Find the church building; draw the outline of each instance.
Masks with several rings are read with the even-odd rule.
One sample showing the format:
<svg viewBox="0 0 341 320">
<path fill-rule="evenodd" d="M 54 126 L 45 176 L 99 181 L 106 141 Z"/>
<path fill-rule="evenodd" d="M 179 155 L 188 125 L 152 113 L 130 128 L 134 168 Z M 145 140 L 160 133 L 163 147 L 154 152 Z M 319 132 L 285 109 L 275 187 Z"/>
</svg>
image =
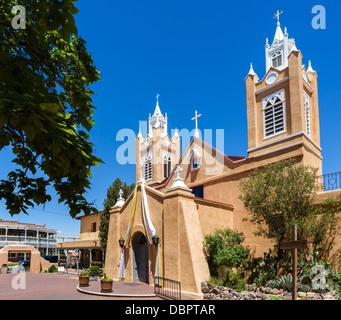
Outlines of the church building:
<svg viewBox="0 0 341 320">
<path fill-rule="evenodd" d="M 136 140 L 136 190 L 125 200 L 120 198 L 111 210 L 105 264 L 105 271 L 116 280 L 144 282 L 154 285 L 154 276 L 160 276 L 181 282 L 182 291 L 195 297 L 201 298 L 201 282 L 210 279 L 209 269 L 203 251 L 204 236 L 218 229 L 230 228 L 244 233 L 246 239 L 244 244 L 250 246 L 253 256 L 261 256 L 274 246 L 269 239 L 254 236 L 256 228 L 251 222 L 243 221 L 249 216 L 240 199 L 240 180 L 248 177 L 252 170 L 287 159 L 296 158 L 300 164 L 318 168 L 318 174 L 322 176 L 322 159 L 320 141 L 320 132 L 317 75 L 309 61 L 308 68 L 302 63 L 302 54 L 297 48 L 294 39 L 290 38 L 286 28 L 283 33 L 279 20 L 273 42 L 266 41 L 265 51 L 266 65 L 265 75 L 261 78 L 254 72 L 252 64 L 246 79 L 246 98 L 248 141 L 247 157 L 227 156 L 200 138 L 198 125 L 191 141 L 182 154 L 180 148 L 181 138 L 177 129 L 172 137 L 168 134 L 167 114 L 163 115 L 158 96 L 154 113 L 149 115 L 148 133 L 143 137 L 140 131 Z M 195 121 L 199 117 L 196 112 Z"/>
</svg>

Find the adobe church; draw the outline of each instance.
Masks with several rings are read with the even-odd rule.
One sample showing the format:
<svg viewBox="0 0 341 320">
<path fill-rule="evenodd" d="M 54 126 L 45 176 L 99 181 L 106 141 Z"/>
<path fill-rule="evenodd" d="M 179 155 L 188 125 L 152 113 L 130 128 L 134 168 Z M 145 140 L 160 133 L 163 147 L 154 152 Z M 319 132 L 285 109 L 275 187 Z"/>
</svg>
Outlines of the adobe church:
<svg viewBox="0 0 341 320">
<path fill-rule="evenodd" d="M 139 133 L 136 140 L 136 189 L 125 202 L 121 197 L 111 211 L 106 256 L 106 272 L 116 280 L 145 282 L 154 285 L 154 277 L 158 275 L 163 277 L 181 282 L 182 292 L 201 298 L 201 282 L 210 279 L 209 269 L 203 251 L 204 236 L 218 229 L 230 228 L 244 233 L 246 237 L 244 244 L 249 246 L 255 256 L 261 256 L 274 246 L 270 240 L 254 236 L 256 227 L 249 222 L 242 221 L 249 216 L 240 199 L 240 181 L 254 169 L 289 158 L 297 158 L 300 164 L 316 167 L 322 176 L 322 162 L 320 138 L 317 73 L 313 70 L 310 61 L 307 69 L 303 64 L 301 52 L 297 49 L 294 39 L 289 38 L 287 30 L 283 31 L 278 20 L 276 32 L 271 44 L 267 39 L 265 48 L 266 62 L 265 76 L 261 80 L 254 71 L 252 66 L 245 80 L 246 84 L 248 143 L 248 157 L 232 157 L 223 154 L 200 138 L 198 126 L 192 139 L 182 155 L 180 149 L 180 137 L 177 130 L 172 138 L 168 133 L 167 116 L 163 115 L 157 98 L 155 111 L 149 118 L 148 134 L 144 137 Z M 214 170 L 218 165 L 220 169 L 214 175 Z M 194 120 L 199 121 L 197 113 Z"/>
</svg>

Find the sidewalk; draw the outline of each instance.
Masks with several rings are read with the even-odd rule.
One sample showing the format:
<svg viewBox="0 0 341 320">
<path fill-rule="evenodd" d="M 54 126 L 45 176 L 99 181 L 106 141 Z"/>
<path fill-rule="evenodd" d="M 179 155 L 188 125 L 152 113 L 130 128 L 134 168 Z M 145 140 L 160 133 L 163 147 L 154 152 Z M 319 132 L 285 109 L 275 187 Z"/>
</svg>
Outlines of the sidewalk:
<svg viewBox="0 0 341 320">
<path fill-rule="evenodd" d="M 86 294 L 78 291 L 77 288 L 79 281 L 77 275 L 63 274 L 40 274 L 27 272 L 20 274 L 0 274 L 0 300 L 164 300 L 161 298 L 156 296 L 152 297 L 129 297 L 131 296 L 117 297 L 105 296 Z M 133 283 L 115 282 L 113 286 L 114 292 L 126 294 L 138 293 L 153 294 L 153 287 L 140 283 Z M 22 276 L 23 282 L 25 289 L 14 289 L 12 285 L 13 278 L 19 275 Z M 90 281 L 90 286 L 83 289 L 91 288 L 95 291 L 100 291 L 99 287 L 100 285 L 99 281 Z"/>
</svg>

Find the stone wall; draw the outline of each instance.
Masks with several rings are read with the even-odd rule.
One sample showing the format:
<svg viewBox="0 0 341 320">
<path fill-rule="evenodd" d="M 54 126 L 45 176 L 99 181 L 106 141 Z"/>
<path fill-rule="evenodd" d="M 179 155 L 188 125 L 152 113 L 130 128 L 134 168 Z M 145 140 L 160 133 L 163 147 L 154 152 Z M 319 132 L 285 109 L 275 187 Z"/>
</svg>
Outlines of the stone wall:
<svg viewBox="0 0 341 320">
<path fill-rule="evenodd" d="M 239 291 L 232 289 L 212 284 L 208 282 L 202 282 L 201 285 L 205 300 L 266 300 L 271 299 L 271 297 L 284 300 L 291 300 L 292 298 L 291 293 L 286 291 L 281 290 L 262 287 L 256 287 L 251 285 L 247 285 L 248 291 Z M 306 293 L 302 292 L 298 292 L 298 300 L 337 300 L 335 291 L 330 291 L 323 294 L 319 294 L 311 292 Z"/>
</svg>

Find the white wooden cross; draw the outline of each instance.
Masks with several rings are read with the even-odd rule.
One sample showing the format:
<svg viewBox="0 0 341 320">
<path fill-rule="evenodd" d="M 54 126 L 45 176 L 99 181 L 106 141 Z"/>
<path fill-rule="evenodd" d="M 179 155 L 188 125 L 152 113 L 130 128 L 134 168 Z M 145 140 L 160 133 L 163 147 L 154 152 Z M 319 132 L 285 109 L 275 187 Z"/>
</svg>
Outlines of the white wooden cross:
<svg viewBox="0 0 341 320">
<path fill-rule="evenodd" d="M 277 9 L 277 14 L 274 15 L 274 20 L 276 17 L 279 23 L 279 21 L 280 15 L 284 12 L 282 10 L 278 11 Z"/>
<path fill-rule="evenodd" d="M 198 118 L 202 116 L 202 114 L 198 115 L 197 111 L 195 111 L 195 117 L 194 117 L 191 119 L 196 121 L 196 131 L 198 131 Z"/>
<path fill-rule="evenodd" d="M 157 94 L 156 99 L 157 99 L 157 103 L 158 103 L 158 99 L 160 96 L 161 95 Z"/>
</svg>

